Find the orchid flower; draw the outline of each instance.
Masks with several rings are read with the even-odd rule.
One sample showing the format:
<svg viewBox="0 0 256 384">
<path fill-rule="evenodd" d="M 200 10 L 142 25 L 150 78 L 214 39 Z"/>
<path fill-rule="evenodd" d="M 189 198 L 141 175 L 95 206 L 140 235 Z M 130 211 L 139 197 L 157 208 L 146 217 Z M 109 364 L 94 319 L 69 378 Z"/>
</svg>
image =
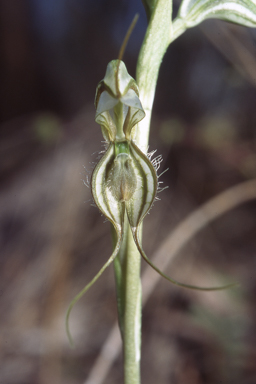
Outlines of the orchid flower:
<svg viewBox="0 0 256 384">
<path fill-rule="evenodd" d="M 112 262 L 118 254 L 123 240 L 125 215 L 127 215 L 129 224 L 137 249 L 146 262 L 162 276 L 174 284 L 184 287 L 201 290 L 217 290 L 229 287 L 234 284 L 220 287 L 202 288 L 177 282 L 160 271 L 147 257 L 142 247 L 139 234 L 140 225 L 152 206 L 159 188 L 157 171 L 162 160 L 159 156 L 151 162 L 151 154 L 145 154 L 139 149 L 134 140 L 136 124 L 146 116 L 139 98 L 139 91 L 135 80 L 128 74 L 125 64 L 120 60 L 113 60 L 108 65 L 104 79 L 97 86 L 95 100 L 96 114 L 95 121 L 100 124 L 103 136 L 106 142 L 106 151 L 92 172 L 91 181 L 91 191 L 96 205 L 105 217 L 112 223 L 117 235 L 116 245 L 112 254 L 104 265 L 91 281 L 81 291 L 72 301 L 68 309 L 66 319 L 66 326 L 69 339 L 72 343 L 68 322 L 71 310 L 74 305 L 96 281 L 104 271 Z"/>
</svg>

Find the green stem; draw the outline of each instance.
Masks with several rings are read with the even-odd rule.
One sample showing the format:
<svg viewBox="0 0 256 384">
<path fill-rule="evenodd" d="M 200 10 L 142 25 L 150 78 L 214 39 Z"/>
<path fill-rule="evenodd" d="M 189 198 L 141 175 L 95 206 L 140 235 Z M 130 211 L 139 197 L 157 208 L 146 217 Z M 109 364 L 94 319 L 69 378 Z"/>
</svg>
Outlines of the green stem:
<svg viewBox="0 0 256 384">
<path fill-rule="evenodd" d="M 141 258 L 132 237 L 130 229 L 128 233 L 127 244 L 126 273 L 125 282 L 126 280 L 125 299 L 126 303 L 124 317 L 124 370 L 125 384 L 140 384 L 140 373 L 141 325 L 141 291 L 140 270 Z"/>
<path fill-rule="evenodd" d="M 125 217 L 125 234 L 123 242 L 118 255 L 114 262 L 115 268 L 119 321 L 119 323 L 123 340 L 124 364 L 124 384 L 140 384 L 140 358 L 141 336 L 141 292 L 140 269 L 141 258 L 133 239 L 129 226 L 127 217 Z"/>
<path fill-rule="evenodd" d="M 146 33 L 139 55 L 136 76 L 139 89 L 141 103 L 146 113 L 145 119 L 138 123 L 138 128 L 136 134 L 136 143 L 144 152 L 147 151 L 149 135 L 151 115 L 159 69 L 164 55 L 171 41 L 172 19 L 172 0 L 158 0 L 152 13 Z"/>
<path fill-rule="evenodd" d="M 176 39 L 187 30 L 186 26 L 183 20 L 177 17 L 177 18 L 173 20 L 171 32 L 170 37 L 170 43 L 174 41 Z"/>
<path fill-rule="evenodd" d="M 115 269 L 118 304 L 119 323 L 123 340 L 124 360 L 124 384 L 140 384 L 140 360 L 141 338 L 141 291 L 140 270 L 141 256 L 134 242 L 132 234 L 126 216 L 124 230 L 124 240 L 118 256 L 115 261 Z M 143 152 L 147 152 L 149 133 L 151 114 L 158 74 L 162 59 L 170 42 L 171 29 L 172 23 L 172 0 L 158 0 L 152 8 L 152 12 L 144 41 L 139 56 L 137 68 L 137 79 L 140 92 L 140 98 L 143 107 L 146 113 L 146 117 L 139 123 L 134 139 Z"/>
</svg>

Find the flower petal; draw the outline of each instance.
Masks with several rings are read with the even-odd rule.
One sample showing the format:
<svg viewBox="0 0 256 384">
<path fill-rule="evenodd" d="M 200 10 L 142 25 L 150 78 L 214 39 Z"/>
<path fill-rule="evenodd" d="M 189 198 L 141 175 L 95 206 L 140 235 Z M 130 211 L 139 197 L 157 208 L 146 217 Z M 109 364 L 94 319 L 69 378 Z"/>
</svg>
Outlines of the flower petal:
<svg viewBox="0 0 256 384">
<path fill-rule="evenodd" d="M 209 291 L 214 291 L 228 289 L 234 287 L 238 285 L 237 283 L 233 283 L 222 286 L 216 287 L 200 287 L 192 285 L 181 283 L 173 279 L 165 274 L 159 269 L 155 266 L 153 262 L 147 257 L 142 247 L 139 237 L 139 229 L 138 227 L 136 228 L 132 228 L 132 232 L 134 239 L 135 242 L 137 246 L 138 250 L 145 261 L 159 274 L 167 280 L 175 285 L 185 288 L 194 289 L 192 290 Z"/>
<path fill-rule="evenodd" d="M 139 94 L 137 85 L 135 81 L 128 73 L 125 64 L 119 60 L 113 60 L 108 64 L 106 74 L 103 80 L 97 86 L 95 100 L 96 114 L 95 121 L 101 125 L 104 138 L 108 141 L 113 141 L 116 139 L 130 139 L 131 131 L 136 124 L 145 117 L 145 113 L 139 99 Z"/>
<path fill-rule="evenodd" d="M 118 253 L 123 240 L 123 224 L 122 227 L 121 232 L 117 232 L 117 236 L 118 236 L 116 245 L 114 250 L 112 254 L 108 260 L 90 282 L 79 292 L 71 302 L 68 308 L 66 315 L 65 326 L 66 324 L 66 332 L 68 336 L 69 342 L 71 346 L 74 346 L 69 326 L 69 320 L 70 314 L 74 305 L 76 304 L 79 299 L 83 297 L 83 296 L 91 287 L 98 279 L 105 270 L 113 261 L 117 255 Z"/>
<path fill-rule="evenodd" d="M 129 147 L 130 151 L 130 155 L 133 161 L 134 165 L 134 171 L 136 176 L 137 184 L 135 191 L 131 199 L 125 203 L 127 213 L 129 222 L 132 229 L 137 228 L 143 219 L 150 209 L 155 199 L 157 191 L 158 182 L 156 172 L 154 167 L 148 157 L 131 141 Z"/>
<path fill-rule="evenodd" d="M 113 195 L 110 188 L 108 187 L 108 183 L 109 173 L 115 157 L 115 147 L 114 143 L 110 143 L 109 147 L 95 168 L 92 174 L 91 185 L 92 194 L 95 202 L 101 212 L 105 215 L 107 219 L 111 221 L 115 228 L 117 232 L 120 232 L 123 224 L 123 220 L 125 209 L 124 203 L 116 200 Z"/>
</svg>

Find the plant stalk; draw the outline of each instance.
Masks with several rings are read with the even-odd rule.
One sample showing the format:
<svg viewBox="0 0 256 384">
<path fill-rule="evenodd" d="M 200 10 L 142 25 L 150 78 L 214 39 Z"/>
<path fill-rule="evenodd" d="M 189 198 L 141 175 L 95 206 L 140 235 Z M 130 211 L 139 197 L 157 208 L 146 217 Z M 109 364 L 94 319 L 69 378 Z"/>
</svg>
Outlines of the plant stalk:
<svg viewBox="0 0 256 384">
<path fill-rule="evenodd" d="M 159 70 L 163 57 L 171 41 L 172 19 L 172 0 L 158 0 L 152 12 L 144 40 L 139 55 L 136 74 L 136 78 L 139 89 L 141 103 L 146 113 L 145 118 L 141 121 L 138 124 L 135 141 L 142 151 L 147 152 L 149 136 L 151 116 Z"/>
<path fill-rule="evenodd" d="M 126 215 L 124 229 L 125 233 L 123 242 L 118 255 L 114 262 L 117 292 L 118 311 L 119 319 L 119 324 L 123 341 L 124 369 L 124 384 L 140 384 L 140 360 L 141 338 L 141 289 L 140 270 L 141 258 L 133 239 L 131 231 L 128 222 L 127 216 Z"/>
<path fill-rule="evenodd" d="M 141 257 L 134 242 L 132 234 L 129 226 L 127 217 L 125 217 L 124 234 L 124 239 L 118 255 L 114 262 L 115 270 L 117 293 L 119 323 L 123 341 L 124 361 L 124 384 L 140 384 L 141 318 L 141 288 L 140 271 Z M 147 151 L 152 107 L 159 70 L 162 60 L 170 42 L 170 33 L 172 22 L 172 0 L 158 0 L 153 7 L 146 34 L 143 42 L 138 61 L 137 70 L 137 80 L 139 88 L 142 105 L 146 113 L 146 117 L 138 124 L 134 139 L 137 145 L 145 154 Z"/>
</svg>

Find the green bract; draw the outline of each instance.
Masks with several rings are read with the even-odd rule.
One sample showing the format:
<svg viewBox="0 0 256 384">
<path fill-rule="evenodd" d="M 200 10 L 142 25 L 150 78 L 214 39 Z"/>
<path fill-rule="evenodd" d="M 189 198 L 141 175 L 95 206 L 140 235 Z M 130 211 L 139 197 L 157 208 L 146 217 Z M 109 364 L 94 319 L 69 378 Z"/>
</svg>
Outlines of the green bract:
<svg viewBox="0 0 256 384">
<path fill-rule="evenodd" d="M 208 18 L 217 18 L 249 27 L 256 27 L 256 4 L 255 0 L 183 0 L 180 7 L 178 15 L 177 20 L 181 19 L 186 29 L 197 25 L 204 20 Z"/>
</svg>

